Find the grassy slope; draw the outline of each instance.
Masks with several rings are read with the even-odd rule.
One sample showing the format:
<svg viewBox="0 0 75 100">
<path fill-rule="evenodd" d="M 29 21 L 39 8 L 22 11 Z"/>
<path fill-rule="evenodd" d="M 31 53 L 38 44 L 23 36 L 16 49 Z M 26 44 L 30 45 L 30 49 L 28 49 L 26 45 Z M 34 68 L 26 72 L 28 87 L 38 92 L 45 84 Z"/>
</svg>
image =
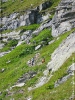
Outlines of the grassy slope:
<svg viewBox="0 0 75 100">
<path fill-rule="evenodd" d="M 48 1 L 46 0 L 41 1 L 43 0 L 29 0 L 31 1 L 26 0 L 22 0 L 22 3 L 21 0 L 14 0 L 14 2 L 11 1 L 13 0 L 8 0 L 8 2 L 4 3 L 0 3 L 0 6 L 4 9 L 0 15 L 1 16 L 9 15 L 10 14 L 14 12 L 18 12 L 23 13 L 22 11 L 24 11 L 29 8 L 30 8 L 31 4 L 33 4 L 33 8 L 36 8 L 34 7 L 38 6 L 43 2 Z M 59 4 L 57 3 L 61 0 L 49 0 L 54 3 L 53 4 L 51 7 L 51 10 L 56 6 Z"/>
<path fill-rule="evenodd" d="M 22 45 L 16 48 L 10 53 L 1 58 L 0 59 L 0 69 L 3 68 L 5 68 L 6 69 L 4 73 L 0 73 L 0 89 L 1 91 L 5 91 L 5 89 L 10 87 L 11 86 L 17 81 L 19 77 L 23 75 L 23 73 L 25 73 L 31 70 L 37 71 L 41 72 L 40 73 L 28 82 L 27 85 L 21 88 L 16 89 L 16 88 L 13 90 L 17 91 L 21 89 L 25 90 L 24 91 L 24 92 L 25 93 L 21 94 L 17 92 L 18 93 L 14 94 L 14 98 L 16 98 L 16 100 L 18 100 L 18 98 L 25 98 L 23 97 L 26 96 L 30 93 L 27 93 L 27 87 L 33 85 L 42 74 L 43 70 L 45 69 L 47 64 L 50 60 L 50 55 L 59 45 L 71 32 L 75 30 L 74 28 L 72 31 L 68 32 L 67 33 L 60 36 L 59 40 L 57 40 L 53 43 L 50 45 L 44 47 L 37 52 L 40 52 L 41 56 L 40 54 L 40 59 L 44 56 L 46 58 L 46 62 L 39 67 L 40 66 L 28 67 L 27 65 L 27 61 L 34 56 L 34 54 L 38 51 L 34 51 L 33 46 L 29 46 L 25 44 Z M 31 92 L 34 94 L 34 98 L 37 98 L 33 100 L 40 100 L 40 98 L 36 96 L 38 94 L 39 97 L 39 91 L 42 97 L 42 93 L 46 91 L 44 87 L 40 87 L 42 88 L 41 90 L 39 89 L 35 91 Z M 4 99 L 5 100 L 10 100 L 7 98 L 11 98 L 9 97 L 6 98 L 4 94 L 6 92 L 3 92 L 3 95 L 2 95 Z M 29 54 L 27 54 L 26 48 L 29 48 L 29 51 L 32 51 L 27 53 Z M 6 64 L 6 63 L 9 59 L 11 62 L 12 63 Z M 58 78 L 56 76 L 56 79 L 52 79 L 52 83 L 53 82 Z M 55 76 L 59 73 L 55 73 L 55 75 L 53 76 Z M 49 82 L 47 86 L 50 84 Z M 32 54 L 30 53 L 33 52 Z M 63 74 L 62 72 L 61 74 Z M 25 99 L 21 99 L 23 100 Z"/>
<path fill-rule="evenodd" d="M 31 94 L 33 95 L 33 99 L 31 100 L 62 100 L 67 99 L 68 100 L 68 98 L 72 95 L 73 87 L 72 80 L 73 78 L 72 77 L 65 82 L 59 86 L 55 88 L 53 88 L 54 84 L 55 81 L 63 76 L 67 74 L 67 72 L 66 72 L 68 68 L 72 63 L 72 59 L 74 56 L 74 58 L 75 59 L 75 55 L 74 53 L 61 67 L 60 69 L 53 74 L 53 76 L 48 83 L 41 87 L 37 89 L 32 91 Z"/>
</svg>

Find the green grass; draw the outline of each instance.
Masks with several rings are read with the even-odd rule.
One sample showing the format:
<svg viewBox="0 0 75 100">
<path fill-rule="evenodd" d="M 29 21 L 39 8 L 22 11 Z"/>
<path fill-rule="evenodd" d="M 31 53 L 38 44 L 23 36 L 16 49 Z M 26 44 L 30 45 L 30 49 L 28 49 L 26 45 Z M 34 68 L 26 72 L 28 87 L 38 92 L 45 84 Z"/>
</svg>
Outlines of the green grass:
<svg viewBox="0 0 75 100">
<path fill-rule="evenodd" d="M 75 54 L 73 54 L 61 67 L 59 70 L 55 72 L 49 82 L 43 86 L 35 90 L 31 91 L 32 96 L 33 94 L 33 99 L 31 100 L 62 100 L 66 98 L 68 99 L 72 94 L 73 89 L 72 85 L 73 86 L 71 82 L 72 82 L 72 77 L 68 80 L 66 81 L 68 82 L 65 82 L 58 87 L 57 88 L 53 88 L 53 86 L 56 80 L 60 78 L 66 74 L 68 73 L 66 72 L 68 68 L 72 63 L 72 58 L 74 57 L 75 59 Z M 53 91 L 57 91 L 53 93 L 52 94 Z M 75 63 L 75 60 L 74 61 Z"/>
<path fill-rule="evenodd" d="M 46 42 L 45 45 L 46 44 L 54 38 L 51 36 L 51 28 L 50 30 L 46 29 L 44 29 L 44 30 L 39 33 L 39 34 L 34 36 L 33 34 L 33 38 L 31 40 L 32 43 L 41 44 L 45 44 L 44 43 L 40 43 L 44 41 L 45 42 Z"/>
<path fill-rule="evenodd" d="M 5 3 L 1 3 L 0 6 L 2 9 L 3 7 L 3 10 L 0 15 L 1 16 L 6 16 L 14 12 L 17 12 L 24 13 L 25 10 L 29 8 L 31 8 L 31 4 L 33 4 L 33 8 L 36 8 L 34 7 L 38 6 L 43 2 L 48 1 L 46 0 L 41 1 L 43 0 L 33 0 L 29 1 L 27 0 L 23 0 L 21 3 L 21 0 L 15 0 L 13 3 L 12 0 L 7 0 L 9 1 Z M 56 6 L 57 6 L 60 0 L 49 0 L 52 2 L 51 9 L 51 10 Z M 17 7 L 18 7 L 18 8 L 17 9 Z"/>
<path fill-rule="evenodd" d="M 9 100 L 10 97 L 8 97 L 4 94 L 7 93 L 5 90 L 16 83 L 19 77 L 23 75 L 23 74 L 28 72 L 32 70 L 38 72 L 39 72 L 36 76 L 28 81 L 27 80 L 27 84 L 24 87 L 20 88 L 14 88 L 10 91 L 16 91 L 16 95 L 15 93 L 13 96 L 16 100 L 20 99 L 19 98 L 23 100 L 24 98 L 25 97 L 29 95 L 29 94 L 33 94 L 34 96 L 34 100 L 42 100 L 39 98 L 44 98 L 41 96 L 46 93 L 47 97 L 48 96 L 50 95 L 46 92 L 49 92 L 49 94 L 51 90 L 48 88 L 53 88 L 54 83 L 55 81 L 66 73 L 65 71 L 67 67 L 71 64 L 72 60 L 71 61 L 72 56 L 70 59 L 68 64 L 68 60 L 65 65 L 62 66 L 66 66 L 61 68 L 63 69 L 59 69 L 59 71 L 54 73 L 54 77 L 52 77 L 51 81 L 47 84 L 42 87 L 35 90 L 30 93 L 27 92 L 27 87 L 30 86 L 34 85 L 37 82 L 38 78 L 42 76 L 43 74 L 43 72 L 46 68 L 47 63 L 50 61 L 50 56 L 53 52 L 59 45 L 63 40 L 67 38 L 68 35 L 72 33 L 75 29 L 72 29 L 71 31 L 64 33 L 66 34 L 60 35 L 59 39 L 55 41 L 55 42 L 50 45 L 45 46 L 40 49 L 41 50 L 35 51 L 34 52 L 34 47 L 33 45 L 29 45 L 23 44 L 14 49 L 11 53 L 8 54 L 1 58 L 0 59 L 0 71 L 1 69 L 1 68 L 5 68 L 5 72 L 1 73 L 0 74 L 0 91 L 2 91 L 2 96 L 3 100 Z M 40 58 L 39 58 L 40 60 L 43 56 L 45 59 L 45 63 L 43 63 L 43 64 L 39 66 L 37 65 L 33 67 L 29 67 L 27 64 L 27 61 L 33 57 L 38 51 L 40 54 Z M 17 92 L 21 89 L 25 90 L 23 91 L 25 92 L 21 95 L 20 93 Z M 9 61 L 10 61 L 10 63 L 5 63 Z M 40 97 L 39 96 L 40 94 Z"/>
<path fill-rule="evenodd" d="M 1 50 L 0 48 L 0 52 L 8 51 L 12 49 L 11 48 L 17 45 L 18 41 L 19 40 L 13 39 L 15 40 L 11 40 L 7 43 L 6 44 Z"/>
<path fill-rule="evenodd" d="M 36 29 L 41 25 L 37 24 L 31 24 L 33 25 L 23 26 L 22 26 L 16 29 L 16 31 L 21 30 L 22 30 L 21 33 L 22 33 L 28 30 L 32 30 L 32 31 Z"/>
<path fill-rule="evenodd" d="M 41 24 L 33 24 L 31 25 L 18 27 L 15 31 L 17 31 L 21 30 L 21 34 L 22 33 L 28 30 L 32 30 L 33 31 L 37 29 L 40 25 Z M 14 30 L 5 30 L 0 33 L 3 34 L 4 34 L 12 32 Z"/>
<path fill-rule="evenodd" d="M 41 3 L 43 2 L 40 0 L 33 0 L 29 1 L 27 0 L 23 0 L 23 2 L 19 1 L 21 0 L 15 0 L 13 3 L 12 0 L 9 1 L 5 3 L 3 3 L 2 2 L 1 7 L 5 9 L 3 10 L 2 14 L 4 15 L 8 15 L 14 12 L 18 12 L 22 13 L 22 11 L 24 11 L 29 8 L 30 8 L 31 4 L 33 4 L 33 8 L 37 6 Z M 43 0 L 45 1 L 47 0 Z M 18 10 L 17 8 L 18 6 Z"/>
</svg>

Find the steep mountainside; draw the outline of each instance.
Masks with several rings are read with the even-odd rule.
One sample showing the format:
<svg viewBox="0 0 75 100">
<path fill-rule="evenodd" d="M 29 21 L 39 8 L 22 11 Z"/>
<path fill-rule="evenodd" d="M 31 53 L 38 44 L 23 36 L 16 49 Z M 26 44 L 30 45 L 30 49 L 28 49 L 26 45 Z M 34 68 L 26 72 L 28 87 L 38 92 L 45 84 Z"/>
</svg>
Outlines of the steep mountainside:
<svg viewBox="0 0 75 100">
<path fill-rule="evenodd" d="M 75 70 L 75 0 L 29 0 L 31 1 L 25 0 L 1 0 L 0 9 L 1 13 L 0 14 L 0 100 L 74 100 L 75 98 L 75 86 L 74 88 L 75 82 L 75 74 L 74 76 Z"/>
</svg>

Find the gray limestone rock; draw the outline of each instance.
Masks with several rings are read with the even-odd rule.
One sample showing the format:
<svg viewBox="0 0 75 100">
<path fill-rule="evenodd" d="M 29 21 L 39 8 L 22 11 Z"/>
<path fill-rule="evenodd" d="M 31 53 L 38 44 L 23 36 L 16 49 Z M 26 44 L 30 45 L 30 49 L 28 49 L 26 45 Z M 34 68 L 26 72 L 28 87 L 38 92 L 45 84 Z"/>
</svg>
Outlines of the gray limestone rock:
<svg viewBox="0 0 75 100">
<path fill-rule="evenodd" d="M 75 8 L 74 10 L 75 6 L 74 7 L 75 3 L 75 0 L 62 0 L 58 6 L 56 10 L 56 12 L 52 21 L 52 34 L 55 38 L 56 37 L 61 34 L 66 32 L 67 31 L 68 31 L 75 27 Z"/>
<path fill-rule="evenodd" d="M 25 14 L 24 15 L 20 15 L 19 13 L 13 13 L 6 17 L 6 16 L 2 18 L 0 18 L 0 24 L 4 25 L 0 28 L 0 30 L 12 29 L 12 30 L 17 28 L 18 27 L 32 24 L 36 23 L 40 23 L 47 19 L 47 17 L 50 17 L 48 16 L 42 16 L 42 14 L 38 13 L 42 10 L 44 10 L 51 6 L 51 2 L 49 1 L 47 1 L 43 3 L 37 7 L 33 9 L 25 11 Z M 2 0 L 6 2 L 8 0 Z M 19 17 L 17 16 L 19 15 Z"/>
<path fill-rule="evenodd" d="M 1 50 L 4 46 L 4 43 L 0 43 L 0 48 Z"/>
<path fill-rule="evenodd" d="M 53 72 L 54 72 L 59 69 L 62 65 L 72 54 L 73 53 L 75 52 L 75 32 L 71 34 L 65 39 L 67 40 L 64 40 L 54 52 L 51 56 L 51 60 L 48 64 L 47 66 L 50 70 L 51 67 Z"/>
<path fill-rule="evenodd" d="M 68 80 L 68 78 L 70 78 L 73 74 L 74 76 L 73 72 L 75 71 L 75 63 L 72 64 L 72 65 L 68 67 L 67 73 L 68 74 L 62 77 L 56 81 L 54 87 L 56 87 Z"/>
<path fill-rule="evenodd" d="M 41 48 L 41 45 L 39 45 L 35 47 L 35 50 L 37 50 Z"/>
<path fill-rule="evenodd" d="M 39 28 L 35 30 L 32 34 L 34 34 L 38 35 L 40 31 L 41 32 L 43 29 L 50 28 L 52 25 L 52 20 L 48 19 L 48 20 L 41 24 Z"/>
<path fill-rule="evenodd" d="M 8 51 L 6 52 L 2 52 L 0 53 L 0 57 L 1 57 L 11 52 L 12 51 Z"/>
<path fill-rule="evenodd" d="M 56 81 L 54 87 L 56 87 L 68 80 L 69 77 L 70 79 L 71 75 L 69 75 L 71 74 L 67 75 L 61 78 Z"/>
<path fill-rule="evenodd" d="M 39 11 L 44 10 L 51 6 L 53 4 L 49 1 L 47 1 L 45 2 L 41 4 L 40 3 L 39 10 Z"/>
<path fill-rule="evenodd" d="M 24 83 L 28 80 L 34 77 L 37 73 L 38 72 L 31 71 L 25 74 L 21 77 L 18 79 L 17 83 Z"/>
</svg>

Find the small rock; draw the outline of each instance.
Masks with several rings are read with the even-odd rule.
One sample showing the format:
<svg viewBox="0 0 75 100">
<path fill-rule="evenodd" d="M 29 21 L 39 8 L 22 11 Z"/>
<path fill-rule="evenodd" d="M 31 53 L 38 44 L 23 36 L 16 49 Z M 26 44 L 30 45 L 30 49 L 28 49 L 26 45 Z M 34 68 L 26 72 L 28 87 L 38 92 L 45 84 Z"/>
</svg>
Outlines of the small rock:
<svg viewBox="0 0 75 100">
<path fill-rule="evenodd" d="M 5 70 L 5 68 L 2 68 L 0 72 L 3 73 Z"/>
<path fill-rule="evenodd" d="M 7 64 L 11 62 L 9 59 L 6 63 L 7 63 Z"/>
<path fill-rule="evenodd" d="M 37 50 L 41 48 L 41 45 L 39 45 L 35 47 L 35 50 Z"/>
<path fill-rule="evenodd" d="M 2 94 L 1 90 L 0 92 L 0 96 Z"/>
<path fill-rule="evenodd" d="M 53 40 L 48 43 L 49 45 L 53 43 L 55 40 Z"/>
</svg>

